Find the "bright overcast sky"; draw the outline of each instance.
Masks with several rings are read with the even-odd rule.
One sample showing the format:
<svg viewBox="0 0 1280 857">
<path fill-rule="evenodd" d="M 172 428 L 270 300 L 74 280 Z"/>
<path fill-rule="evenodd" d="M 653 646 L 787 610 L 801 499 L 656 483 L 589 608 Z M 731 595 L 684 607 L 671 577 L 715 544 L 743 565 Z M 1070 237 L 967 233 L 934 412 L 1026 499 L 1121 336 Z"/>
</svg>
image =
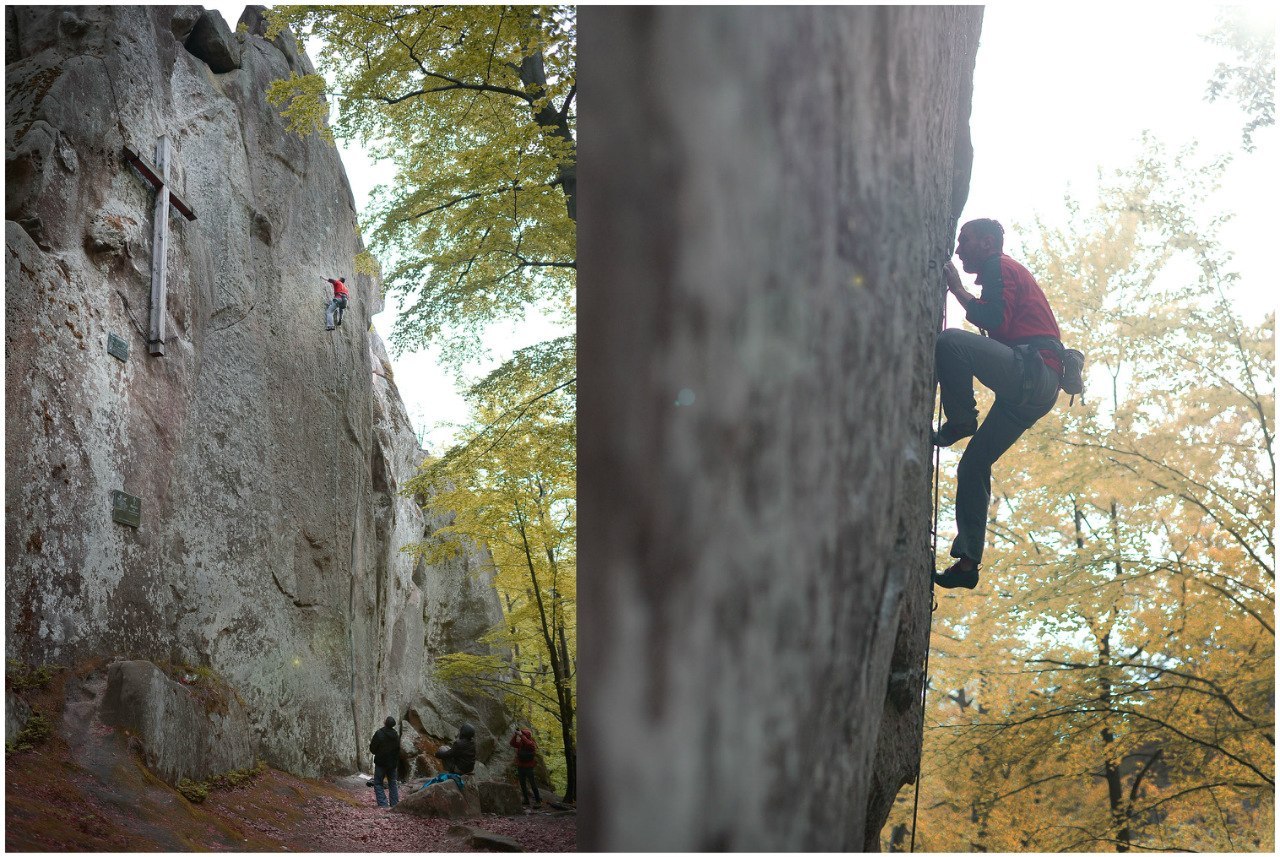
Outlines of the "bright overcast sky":
<svg viewBox="0 0 1280 857">
<path fill-rule="evenodd" d="M 1204 161 L 1225 153 L 1234 155 L 1215 208 L 1237 215 L 1221 234 L 1242 276 L 1238 301 L 1245 312 L 1258 313 L 1275 308 L 1277 290 L 1270 253 L 1276 240 L 1275 190 L 1276 132 L 1273 126 L 1255 133 L 1256 150 L 1248 154 L 1239 147 L 1245 114 L 1229 99 L 1208 104 L 1203 97 L 1215 64 L 1229 58 L 1226 52 L 1200 38 L 1212 28 L 1217 6 L 1205 3 L 1044 4 L 1007 2 L 986 6 L 977 58 L 971 127 L 975 152 L 969 196 L 962 220 L 991 216 L 1006 225 L 1029 224 L 1037 213 L 1047 222 L 1062 222 L 1064 193 L 1092 200 L 1100 166 L 1108 175 L 1137 161 L 1142 130 L 1149 130 L 1170 150 L 1198 140 Z M 1005 251 L 1018 258 L 1019 238 L 1012 230 Z M 954 301 L 948 318 L 960 315 Z"/>
<path fill-rule="evenodd" d="M 1242 278 L 1238 293 L 1242 310 L 1256 315 L 1275 308 L 1277 291 L 1270 256 L 1280 226 L 1274 213 L 1276 146 L 1274 127 L 1255 133 L 1256 151 L 1246 154 L 1239 145 L 1245 115 L 1228 99 L 1209 104 L 1202 98 L 1216 63 L 1229 57 L 1200 38 L 1212 28 L 1216 6 L 1204 3 L 1001 3 L 986 6 L 977 60 L 971 129 L 976 155 L 964 219 L 993 216 L 1012 230 L 1005 249 L 1017 258 L 1021 246 L 1013 225 L 1030 223 L 1036 214 L 1049 223 L 1061 220 L 1065 192 L 1088 199 L 1096 187 L 1098 168 L 1110 172 L 1135 162 L 1141 133 L 1148 129 L 1170 149 L 1198 140 L 1205 159 L 1230 152 L 1235 158 L 1217 200 L 1218 208 L 1237 216 L 1221 233 Z M 436 452 L 442 452 L 451 434 L 433 427 L 441 421 L 462 423 L 468 415 L 450 377 L 437 368 L 431 350 L 394 360 L 396 379 L 411 418 Z M 340 147 L 358 205 L 363 209 L 373 185 L 391 179 L 355 149 Z M 528 325 L 497 331 L 489 340 L 496 359 L 504 359 L 515 349 L 556 334 L 546 326 Z M 236 4 L 214 4 L 233 28 L 243 6 Z M 384 340 L 393 322 L 394 306 L 374 319 Z M 953 302 L 950 319 L 961 316 Z"/>
</svg>

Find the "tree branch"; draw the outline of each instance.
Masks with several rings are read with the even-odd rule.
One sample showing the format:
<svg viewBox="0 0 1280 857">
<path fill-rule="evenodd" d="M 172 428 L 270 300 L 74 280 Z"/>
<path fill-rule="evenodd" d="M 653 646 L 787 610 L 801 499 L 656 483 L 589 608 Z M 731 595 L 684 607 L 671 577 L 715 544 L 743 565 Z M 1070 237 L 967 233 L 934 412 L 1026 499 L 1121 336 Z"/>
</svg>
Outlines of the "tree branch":
<svg viewBox="0 0 1280 857">
<path fill-rule="evenodd" d="M 413 98 L 442 92 L 455 91 L 464 91 L 485 92 L 510 96 L 532 105 L 533 99 L 526 94 L 518 90 L 493 84 L 482 83 L 478 84 L 456 80 L 434 72 L 424 72 L 427 77 L 445 81 L 443 85 L 419 89 L 399 96 L 374 96 L 367 99 L 379 101 L 388 105 L 393 105 Z"/>
</svg>

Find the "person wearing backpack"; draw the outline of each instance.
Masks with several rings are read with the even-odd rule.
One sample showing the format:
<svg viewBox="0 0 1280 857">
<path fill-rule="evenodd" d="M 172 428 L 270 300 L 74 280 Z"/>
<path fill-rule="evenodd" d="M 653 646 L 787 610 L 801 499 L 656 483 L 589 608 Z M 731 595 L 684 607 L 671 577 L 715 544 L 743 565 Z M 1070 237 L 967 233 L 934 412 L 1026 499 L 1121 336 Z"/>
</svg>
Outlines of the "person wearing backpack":
<svg viewBox="0 0 1280 857">
<path fill-rule="evenodd" d="M 946 422 L 933 434 L 933 444 L 945 447 L 971 436 L 957 469 L 956 521 L 958 534 L 949 552 L 957 561 L 933 579 L 940 588 L 976 588 L 986 535 L 992 466 L 1025 431 L 1054 407 L 1059 389 L 1079 393 L 1082 354 L 1064 349 L 1055 316 L 1042 289 L 1024 266 L 1003 253 L 1004 228 L 994 219 L 976 219 L 962 225 L 955 251 L 967 273 L 976 274 L 976 284 L 982 287 L 980 298 L 966 291 L 951 261 L 942 269 L 946 286 L 965 310 L 967 320 L 986 332 L 986 336 L 955 328 L 940 331 L 935 346 L 936 373 Z M 995 393 L 995 401 L 979 427 L 973 384 L 975 378 Z"/>
<path fill-rule="evenodd" d="M 530 804 L 529 795 L 526 782 L 533 792 L 533 807 L 541 806 L 541 801 L 535 775 L 537 762 L 536 757 L 537 746 L 529 729 L 523 728 L 515 731 L 509 743 L 516 751 L 515 761 L 522 797 L 522 804 L 526 806 Z"/>
</svg>

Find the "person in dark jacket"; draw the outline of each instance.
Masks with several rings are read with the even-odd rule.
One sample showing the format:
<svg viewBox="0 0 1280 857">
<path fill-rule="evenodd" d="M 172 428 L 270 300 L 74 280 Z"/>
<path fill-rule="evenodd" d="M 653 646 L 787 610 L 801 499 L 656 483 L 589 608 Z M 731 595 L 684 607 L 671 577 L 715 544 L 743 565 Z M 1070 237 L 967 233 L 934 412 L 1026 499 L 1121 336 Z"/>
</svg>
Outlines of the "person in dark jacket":
<svg viewBox="0 0 1280 857">
<path fill-rule="evenodd" d="M 1023 433 L 1054 407 L 1059 389 L 1063 350 L 1056 318 L 1043 292 L 1028 269 L 1003 253 L 1004 230 L 996 220 L 980 219 L 967 222 L 960 230 L 956 251 L 966 273 L 975 274 L 982 296 L 974 296 L 964 288 L 952 263 L 944 267 L 946 286 L 965 310 L 967 320 L 987 332 L 987 336 L 953 328 L 940 332 L 935 347 L 936 370 L 946 421 L 932 437 L 937 446 L 949 446 L 972 435 L 958 466 L 956 508 L 957 535 L 950 552 L 957 561 L 933 579 L 939 587 L 973 589 L 978 582 L 986 531 L 992 465 Z M 973 384 L 975 377 L 996 394 L 994 403 L 979 428 Z"/>
<path fill-rule="evenodd" d="M 475 730 L 470 723 L 463 723 L 459 730 L 457 739 L 450 745 L 445 745 L 436 750 L 435 756 L 443 760 L 447 773 L 469 774 L 473 772 L 476 759 L 476 749 L 474 741 Z"/>
<path fill-rule="evenodd" d="M 541 802 L 535 775 L 537 762 L 536 758 L 537 746 L 529 729 L 523 728 L 515 731 L 509 743 L 516 751 L 515 763 L 522 795 L 522 804 L 527 806 L 530 802 L 526 782 L 532 791 L 533 799 L 533 806 L 540 806 Z"/>
<path fill-rule="evenodd" d="M 384 722 L 384 726 L 375 732 L 368 747 L 374 758 L 374 777 L 373 784 L 377 805 L 381 807 L 388 807 L 387 796 L 384 792 L 383 781 L 387 780 L 390 800 L 389 807 L 395 807 L 399 801 L 397 775 L 400 753 L 400 740 L 394 728 L 396 721 L 394 717 L 388 716 Z"/>
</svg>

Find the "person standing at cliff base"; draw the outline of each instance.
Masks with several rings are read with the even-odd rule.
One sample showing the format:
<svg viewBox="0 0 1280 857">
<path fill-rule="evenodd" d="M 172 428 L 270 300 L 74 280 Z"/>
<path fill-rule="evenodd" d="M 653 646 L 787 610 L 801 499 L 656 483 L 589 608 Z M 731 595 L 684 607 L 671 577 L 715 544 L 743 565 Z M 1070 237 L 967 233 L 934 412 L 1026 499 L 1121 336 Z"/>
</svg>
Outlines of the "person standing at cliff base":
<svg viewBox="0 0 1280 857">
<path fill-rule="evenodd" d="M 516 730 L 509 743 L 516 751 L 515 761 L 522 797 L 522 804 L 526 806 L 530 805 L 529 790 L 531 788 L 534 807 L 541 806 L 541 801 L 535 775 L 537 763 L 536 758 L 537 746 L 528 727 Z"/>
<path fill-rule="evenodd" d="M 374 773 L 373 786 L 378 807 L 388 807 L 387 796 L 384 792 L 383 780 L 387 781 L 389 793 L 389 807 L 395 807 L 399 801 L 397 777 L 400 749 L 400 740 L 394 728 L 396 721 L 394 717 L 388 716 L 384 722 L 384 726 L 374 733 L 368 749 L 374 755 Z"/>
<path fill-rule="evenodd" d="M 978 582 L 987 526 L 992 466 L 1029 427 L 1054 408 L 1059 390 L 1063 351 L 1058 324 L 1046 297 L 1029 270 L 1003 253 L 1004 228 L 996 220 L 976 219 L 962 226 L 955 251 L 966 273 L 975 274 L 982 296 L 971 295 L 963 286 L 952 262 L 943 267 L 946 286 L 964 308 L 967 320 L 987 332 L 987 336 L 952 328 L 940 332 L 935 347 L 936 372 L 946 421 L 932 436 L 937 446 L 949 446 L 972 435 L 957 469 L 956 521 L 958 534 L 949 553 L 957 561 L 940 574 L 935 572 L 934 583 L 945 588 L 974 588 Z M 994 403 L 979 427 L 973 383 L 975 377 L 996 394 Z"/>
<path fill-rule="evenodd" d="M 341 326 L 343 314 L 347 305 L 349 293 L 344 276 L 337 279 L 323 278 L 333 286 L 333 295 L 327 306 L 325 318 L 326 330 L 334 330 L 335 324 Z"/>
</svg>

